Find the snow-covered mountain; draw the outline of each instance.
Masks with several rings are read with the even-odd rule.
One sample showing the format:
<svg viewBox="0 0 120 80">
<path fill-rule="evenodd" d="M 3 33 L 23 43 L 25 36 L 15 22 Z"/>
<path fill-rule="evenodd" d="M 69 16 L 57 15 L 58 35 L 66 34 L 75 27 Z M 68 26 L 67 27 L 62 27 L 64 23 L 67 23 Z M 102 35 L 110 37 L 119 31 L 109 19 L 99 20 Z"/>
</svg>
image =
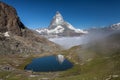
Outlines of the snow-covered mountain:
<svg viewBox="0 0 120 80">
<path fill-rule="evenodd" d="M 116 24 L 111 25 L 109 28 L 113 30 L 120 30 L 120 23 L 116 23 Z"/>
<path fill-rule="evenodd" d="M 42 35 L 52 37 L 56 37 L 61 36 L 59 37 L 63 36 L 61 37 L 66 36 L 79 36 L 83 34 L 86 34 L 88 32 L 80 29 L 78 29 L 74 28 L 71 24 L 65 21 L 64 20 L 61 14 L 57 11 L 55 16 L 53 18 L 48 28 L 40 29 L 36 29 L 36 31 L 40 33 Z"/>
<path fill-rule="evenodd" d="M 115 23 L 117 24 L 108 25 L 110 26 L 101 27 L 97 28 L 97 27 L 87 29 L 87 30 L 89 33 L 93 32 L 91 33 L 98 32 L 102 32 L 100 31 L 104 32 L 105 30 L 105 32 L 118 31 L 120 30 L 120 23 Z"/>
</svg>

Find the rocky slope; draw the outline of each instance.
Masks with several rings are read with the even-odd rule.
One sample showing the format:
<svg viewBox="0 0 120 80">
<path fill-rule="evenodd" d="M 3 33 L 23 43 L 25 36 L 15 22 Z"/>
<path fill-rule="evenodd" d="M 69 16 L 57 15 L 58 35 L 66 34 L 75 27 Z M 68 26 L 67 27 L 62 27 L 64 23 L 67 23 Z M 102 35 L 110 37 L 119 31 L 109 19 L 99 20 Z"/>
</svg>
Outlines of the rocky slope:
<svg viewBox="0 0 120 80">
<path fill-rule="evenodd" d="M 15 8 L 12 7 L 2 2 L 0 2 L 0 54 L 18 53 L 36 53 L 51 52 L 56 51 L 58 47 L 53 43 L 42 37 L 30 30 L 26 27 L 24 25 L 20 20 L 15 9 Z"/>
<path fill-rule="evenodd" d="M 83 34 L 86 34 L 88 32 L 80 29 L 78 29 L 74 28 L 71 24 L 65 21 L 64 20 L 61 14 L 57 11 L 55 16 L 53 18 L 48 28 L 42 29 L 37 29 L 36 31 L 40 33 L 42 35 L 48 37 L 48 36 L 51 37 L 65 37 L 68 36 L 66 37 L 71 36 L 79 36 Z"/>
</svg>

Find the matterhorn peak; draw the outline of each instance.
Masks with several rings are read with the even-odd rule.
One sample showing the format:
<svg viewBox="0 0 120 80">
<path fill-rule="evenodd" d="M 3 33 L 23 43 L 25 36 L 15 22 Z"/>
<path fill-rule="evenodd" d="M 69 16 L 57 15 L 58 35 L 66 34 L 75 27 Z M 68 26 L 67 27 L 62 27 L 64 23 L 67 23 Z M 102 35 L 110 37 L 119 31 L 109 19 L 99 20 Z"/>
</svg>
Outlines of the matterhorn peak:
<svg viewBox="0 0 120 80">
<path fill-rule="evenodd" d="M 55 27 L 61 25 L 64 21 L 64 20 L 62 16 L 59 11 L 57 11 L 51 22 L 49 26 L 49 29 L 52 29 L 57 28 Z"/>
<path fill-rule="evenodd" d="M 78 29 L 74 28 L 71 24 L 65 21 L 59 11 L 57 11 L 50 24 L 48 28 L 46 29 L 41 29 L 43 30 L 39 29 L 41 30 L 35 30 L 38 32 L 42 35 L 45 35 L 52 36 L 50 35 L 55 36 L 61 36 L 59 37 L 64 36 L 79 36 L 83 34 L 86 34 L 87 32 L 80 29 Z"/>
</svg>

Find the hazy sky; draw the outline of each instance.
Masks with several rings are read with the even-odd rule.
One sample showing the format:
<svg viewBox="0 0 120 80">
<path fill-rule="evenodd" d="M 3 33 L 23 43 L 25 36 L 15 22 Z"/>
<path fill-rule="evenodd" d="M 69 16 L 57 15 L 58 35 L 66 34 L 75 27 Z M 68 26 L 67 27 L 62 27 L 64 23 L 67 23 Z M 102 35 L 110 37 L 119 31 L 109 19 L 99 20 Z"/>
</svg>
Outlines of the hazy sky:
<svg viewBox="0 0 120 80">
<path fill-rule="evenodd" d="M 32 29 L 44 27 L 48 27 L 48 24 L 49 26 L 51 20 L 57 11 L 59 11 L 61 13 L 65 20 L 72 24 L 74 27 L 79 28 L 85 29 L 86 28 L 93 27 L 97 27 L 109 25 L 111 24 L 120 22 L 120 0 L 0 0 L 6 3 L 15 7 L 21 20 L 27 27 Z"/>
</svg>

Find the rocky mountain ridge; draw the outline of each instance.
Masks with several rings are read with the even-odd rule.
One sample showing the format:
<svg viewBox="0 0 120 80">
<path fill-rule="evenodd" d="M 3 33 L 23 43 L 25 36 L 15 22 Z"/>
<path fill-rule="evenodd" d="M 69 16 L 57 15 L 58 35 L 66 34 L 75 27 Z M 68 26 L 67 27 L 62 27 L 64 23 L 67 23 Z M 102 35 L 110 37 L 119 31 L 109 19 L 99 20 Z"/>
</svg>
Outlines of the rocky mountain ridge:
<svg viewBox="0 0 120 80">
<path fill-rule="evenodd" d="M 11 54 L 18 53 L 40 53 L 49 52 L 56 51 L 58 47 L 57 45 L 53 43 L 42 37 L 36 33 L 32 31 L 26 27 L 24 25 L 20 20 L 15 9 L 11 6 L 7 5 L 7 4 L 0 1 L 0 54 L 6 54 L 13 53 Z"/>
</svg>

